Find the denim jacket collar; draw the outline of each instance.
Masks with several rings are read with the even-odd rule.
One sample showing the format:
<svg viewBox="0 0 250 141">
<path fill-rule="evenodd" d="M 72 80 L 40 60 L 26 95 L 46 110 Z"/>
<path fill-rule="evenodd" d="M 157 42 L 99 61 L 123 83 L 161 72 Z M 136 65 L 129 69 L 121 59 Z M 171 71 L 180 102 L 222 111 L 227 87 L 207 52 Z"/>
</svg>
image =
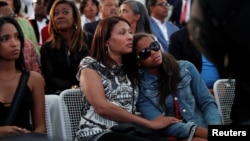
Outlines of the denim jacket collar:
<svg viewBox="0 0 250 141">
<path fill-rule="evenodd" d="M 149 84 L 149 85 L 157 82 L 158 78 L 158 77 L 150 73 L 144 69 L 143 68 L 141 75 L 141 83 L 145 84 Z"/>
</svg>

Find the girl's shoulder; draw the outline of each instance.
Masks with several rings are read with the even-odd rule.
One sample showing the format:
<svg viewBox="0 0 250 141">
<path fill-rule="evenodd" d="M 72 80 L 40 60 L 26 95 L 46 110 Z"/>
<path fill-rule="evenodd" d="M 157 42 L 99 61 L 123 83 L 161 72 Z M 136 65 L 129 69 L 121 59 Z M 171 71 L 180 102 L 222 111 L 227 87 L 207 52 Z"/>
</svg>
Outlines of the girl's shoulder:
<svg viewBox="0 0 250 141">
<path fill-rule="evenodd" d="M 29 80 L 28 78 L 29 83 L 33 85 L 34 83 L 34 85 L 38 84 L 42 84 L 43 85 L 44 84 L 44 80 L 43 76 L 39 73 L 35 71 L 27 71 L 28 74 L 29 72 Z"/>
</svg>

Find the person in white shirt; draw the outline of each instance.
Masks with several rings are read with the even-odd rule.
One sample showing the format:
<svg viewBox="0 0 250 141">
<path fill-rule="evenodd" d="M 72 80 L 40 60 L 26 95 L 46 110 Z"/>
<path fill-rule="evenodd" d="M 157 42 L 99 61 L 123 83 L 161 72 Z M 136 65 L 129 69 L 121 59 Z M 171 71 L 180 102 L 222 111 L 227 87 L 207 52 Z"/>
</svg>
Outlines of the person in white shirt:
<svg viewBox="0 0 250 141">
<path fill-rule="evenodd" d="M 34 18 L 30 20 L 29 20 L 35 32 L 36 36 L 39 46 L 43 43 L 42 40 L 41 32 L 42 28 L 46 26 L 48 21 L 48 19 L 46 13 L 46 7 L 48 0 L 37 0 L 35 4 L 34 2 L 35 16 L 35 18 Z"/>
</svg>

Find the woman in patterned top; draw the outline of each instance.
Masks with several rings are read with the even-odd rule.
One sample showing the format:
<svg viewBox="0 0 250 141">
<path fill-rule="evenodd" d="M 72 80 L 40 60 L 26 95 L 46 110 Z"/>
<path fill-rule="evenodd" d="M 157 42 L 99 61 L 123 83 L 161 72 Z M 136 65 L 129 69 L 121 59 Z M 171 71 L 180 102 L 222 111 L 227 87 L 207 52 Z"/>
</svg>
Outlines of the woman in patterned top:
<svg viewBox="0 0 250 141">
<path fill-rule="evenodd" d="M 80 141 L 96 141 L 113 140 L 118 139 L 122 141 L 134 140 L 139 141 L 159 140 L 162 138 L 154 136 L 146 137 L 131 136 L 121 133 L 111 132 L 108 129 L 117 124 L 127 122 L 139 124 L 150 129 L 160 129 L 179 121 L 173 117 L 167 117 L 163 115 L 159 116 L 157 119 L 150 121 L 134 114 L 135 112 L 135 105 L 138 95 L 137 76 L 136 62 L 132 62 L 130 56 L 133 46 L 132 47 L 133 39 L 129 23 L 125 19 L 118 17 L 110 17 L 100 21 L 99 25 L 98 25 L 93 39 L 93 43 L 91 49 L 90 56 L 83 58 L 79 66 L 79 71 L 76 77 L 80 80 L 80 84 L 86 99 L 82 113 L 79 129 L 76 133 L 75 140 Z"/>
</svg>

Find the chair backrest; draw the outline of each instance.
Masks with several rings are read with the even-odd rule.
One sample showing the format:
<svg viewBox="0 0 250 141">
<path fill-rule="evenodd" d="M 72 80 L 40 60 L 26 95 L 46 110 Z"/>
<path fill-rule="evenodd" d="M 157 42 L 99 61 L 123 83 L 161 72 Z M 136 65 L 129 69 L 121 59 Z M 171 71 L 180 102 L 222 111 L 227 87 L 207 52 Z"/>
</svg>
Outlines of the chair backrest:
<svg viewBox="0 0 250 141">
<path fill-rule="evenodd" d="M 45 95 L 45 117 L 47 133 L 47 137 L 51 140 L 60 140 L 62 139 L 61 134 L 62 136 L 62 129 L 60 112 L 59 107 L 59 96 L 57 95 Z"/>
<path fill-rule="evenodd" d="M 48 99 L 49 99 L 45 94 L 45 119 L 46 123 L 47 137 L 51 139 L 53 136 L 52 129 L 51 118 L 49 117 L 51 117 L 50 113 L 49 104 L 50 104 Z"/>
<path fill-rule="evenodd" d="M 230 115 L 231 111 L 231 109 L 233 102 L 235 94 L 235 79 L 218 79 L 214 84 L 213 88 L 214 92 L 214 96 L 217 104 L 218 106 L 219 112 L 221 113 L 222 119 L 223 124 L 227 125 L 231 123 Z"/>
<path fill-rule="evenodd" d="M 79 89 L 68 89 L 63 91 L 62 91 L 59 96 L 59 102 L 61 114 L 62 114 L 61 117 L 63 117 L 62 124 L 64 126 L 63 129 L 63 139 L 66 141 L 72 141 L 75 135 L 75 133 L 78 127 L 81 116 L 81 112 L 83 105 L 83 94 L 81 90 Z"/>
</svg>

